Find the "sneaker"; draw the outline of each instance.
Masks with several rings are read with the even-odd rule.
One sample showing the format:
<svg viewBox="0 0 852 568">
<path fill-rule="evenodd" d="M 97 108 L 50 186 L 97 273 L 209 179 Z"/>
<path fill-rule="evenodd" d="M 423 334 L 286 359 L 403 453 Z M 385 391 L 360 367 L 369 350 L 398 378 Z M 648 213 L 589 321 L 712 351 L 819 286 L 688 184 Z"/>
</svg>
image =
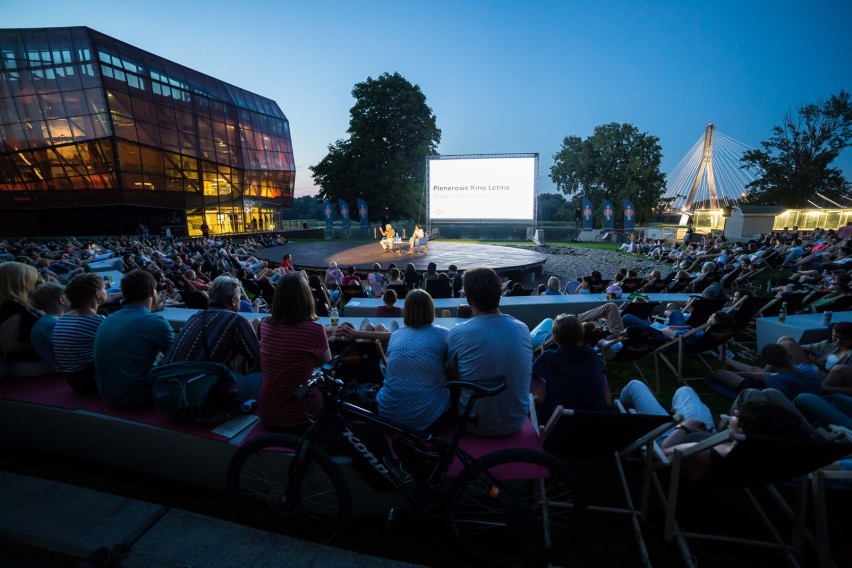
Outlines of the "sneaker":
<svg viewBox="0 0 852 568">
<path fill-rule="evenodd" d="M 767 293 L 771 293 L 772 292 L 772 288 L 774 288 L 774 281 L 771 279 L 770 278 L 767 282 Z"/>
<path fill-rule="evenodd" d="M 395 320 L 391 322 L 390 329 L 391 332 L 397 331 L 399 329 L 399 325 L 397 321 Z"/>
<path fill-rule="evenodd" d="M 365 317 L 360 324 L 359 331 L 364 331 L 368 325 L 370 325 L 370 319 Z"/>
</svg>

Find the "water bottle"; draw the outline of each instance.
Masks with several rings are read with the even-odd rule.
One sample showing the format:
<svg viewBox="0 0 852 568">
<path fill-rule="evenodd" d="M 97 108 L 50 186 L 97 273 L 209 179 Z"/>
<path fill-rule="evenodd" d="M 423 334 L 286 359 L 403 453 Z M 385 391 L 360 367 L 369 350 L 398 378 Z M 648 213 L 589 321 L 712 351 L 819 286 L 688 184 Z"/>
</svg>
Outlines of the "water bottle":
<svg viewBox="0 0 852 568">
<path fill-rule="evenodd" d="M 778 320 L 780 323 L 784 323 L 786 319 L 787 313 L 787 306 L 786 302 L 783 302 L 778 314 Z"/>
<path fill-rule="evenodd" d="M 258 401 L 254 399 L 250 399 L 243 402 L 240 406 L 241 412 L 246 413 L 251 413 L 256 409 L 258 405 Z"/>
<path fill-rule="evenodd" d="M 339 320 L 339 314 L 338 310 L 335 306 L 331 311 L 330 316 L 331 326 L 335 328 L 338 324 Z"/>
<path fill-rule="evenodd" d="M 822 326 L 826 327 L 830 326 L 832 319 L 832 312 L 830 311 L 825 311 L 823 315 Z"/>
</svg>

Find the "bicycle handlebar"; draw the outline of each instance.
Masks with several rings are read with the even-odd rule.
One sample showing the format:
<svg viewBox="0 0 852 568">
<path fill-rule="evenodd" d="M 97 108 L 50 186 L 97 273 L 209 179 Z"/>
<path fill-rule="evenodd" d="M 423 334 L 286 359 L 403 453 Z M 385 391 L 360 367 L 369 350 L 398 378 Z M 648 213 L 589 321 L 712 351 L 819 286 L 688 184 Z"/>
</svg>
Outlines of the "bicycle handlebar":
<svg viewBox="0 0 852 568">
<path fill-rule="evenodd" d="M 354 346 L 349 345 L 327 363 L 323 364 L 319 371 L 315 373 L 313 377 L 298 387 L 291 395 L 289 399 L 290 402 L 300 402 L 306 397 L 313 387 L 324 383 L 328 380 L 334 381 L 339 386 L 343 386 L 343 382 L 331 377 L 331 373 L 341 365 Z"/>
</svg>

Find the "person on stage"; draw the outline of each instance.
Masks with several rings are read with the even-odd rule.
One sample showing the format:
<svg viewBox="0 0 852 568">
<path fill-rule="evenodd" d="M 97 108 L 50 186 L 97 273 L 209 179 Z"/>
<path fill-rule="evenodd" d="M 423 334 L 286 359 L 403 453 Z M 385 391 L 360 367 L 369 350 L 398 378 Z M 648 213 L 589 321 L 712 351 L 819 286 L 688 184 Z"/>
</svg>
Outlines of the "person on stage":
<svg viewBox="0 0 852 568">
<path fill-rule="evenodd" d="M 384 237 L 380 242 L 381 245 L 384 250 L 384 253 L 390 253 L 392 249 L 395 232 L 390 223 L 385 224 L 385 230 L 379 229 L 380 234 Z"/>
<path fill-rule="evenodd" d="M 417 241 L 423 239 L 425 236 L 424 232 L 421 226 L 417 224 L 409 240 L 410 247 L 408 252 L 414 252 L 414 248 Z"/>
</svg>

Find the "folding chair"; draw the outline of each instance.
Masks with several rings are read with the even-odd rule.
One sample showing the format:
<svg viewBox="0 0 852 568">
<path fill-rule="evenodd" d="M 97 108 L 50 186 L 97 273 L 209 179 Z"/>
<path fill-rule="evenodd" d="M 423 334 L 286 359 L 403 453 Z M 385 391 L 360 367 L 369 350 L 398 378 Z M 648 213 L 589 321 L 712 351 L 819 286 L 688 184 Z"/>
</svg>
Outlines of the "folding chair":
<svg viewBox="0 0 852 568">
<path fill-rule="evenodd" d="M 675 375 L 678 382 L 688 385 L 690 381 L 704 380 L 705 376 L 697 377 L 684 377 L 684 362 L 688 359 L 698 359 L 711 371 L 715 371 L 702 354 L 708 351 L 716 352 L 720 346 L 725 346 L 728 340 L 745 326 L 741 324 L 736 324 L 732 327 L 707 323 L 675 338 L 654 350 L 654 361 L 656 388 L 659 393 L 659 361 L 662 360 L 665 364 Z M 669 358 L 670 354 L 675 354 L 677 360 L 673 362 Z M 700 337 L 696 338 L 700 331 Z"/>
<path fill-rule="evenodd" d="M 670 344 L 670 340 L 666 339 L 652 339 L 648 341 L 647 347 L 643 349 L 630 349 L 622 347 L 612 358 L 607 359 L 607 353 L 609 350 L 610 346 L 603 350 L 602 354 L 605 369 L 608 373 L 609 366 L 616 364 L 631 363 L 642 380 L 651 387 L 644 373 L 638 365 L 638 361 L 650 355 L 654 354 L 657 349 L 664 345 Z M 659 394 L 660 390 L 659 381 L 659 373 L 653 387 L 655 393 Z"/>
<path fill-rule="evenodd" d="M 826 491 L 830 489 L 827 483 L 844 481 L 847 485 L 852 479 L 852 472 L 847 470 L 839 470 L 829 471 L 820 469 L 811 473 L 809 477 L 813 499 L 813 506 L 814 526 L 817 542 L 817 549 L 820 568 L 833 568 L 837 566 L 832 560 L 827 513 Z M 821 435 L 827 439 L 835 439 L 847 442 L 852 442 L 852 431 L 838 426 L 831 426 L 831 430 L 821 430 Z M 839 489 L 847 491 L 849 489 Z"/>
<path fill-rule="evenodd" d="M 621 305 L 620 310 L 622 316 L 630 314 L 645 320 L 649 319 L 651 315 L 660 303 L 658 302 L 626 302 Z"/>
<path fill-rule="evenodd" d="M 207 295 L 199 291 L 179 291 L 179 294 L 186 307 L 190 309 L 199 309 L 203 310 L 208 308 L 208 300 Z"/>
<path fill-rule="evenodd" d="M 386 287 L 395 291 L 399 299 L 404 299 L 410 289 L 404 284 L 390 284 Z"/>
<path fill-rule="evenodd" d="M 425 281 L 425 291 L 434 299 L 451 298 L 453 297 L 452 290 L 452 285 L 449 280 L 435 279 L 431 279 Z"/>
<path fill-rule="evenodd" d="M 675 450 L 670 457 L 656 451 L 659 461 L 651 467 L 652 484 L 665 510 L 664 538 L 669 541 L 675 540 L 685 563 L 688 567 L 697 566 L 689 546 L 689 540 L 709 540 L 774 548 L 783 552 L 792 566 L 799 566 L 806 540 L 819 549 L 820 544 L 806 526 L 807 514 L 807 475 L 828 465 L 852 452 L 852 443 L 827 441 L 822 439 L 785 439 L 756 436 L 746 436 L 725 431 L 684 450 Z M 753 507 L 772 540 L 753 538 L 737 535 L 694 532 L 684 529 L 679 521 L 689 508 L 679 505 L 684 487 L 691 485 L 709 506 L 723 501 L 735 491 L 743 491 L 747 498 L 745 502 Z M 681 478 L 684 460 L 718 445 L 733 441 L 737 442 L 724 458 L 714 464 L 705 478 L 692 483 Z M 753 490 L 764 487 L 775 504 L 793 524 L 791 538 L 785 539 L 772 521 Z M 790 506 L 773 484 L 795 479 L 796 493 L 794 505 Z M 668 486 L 660 479 L 663 472 L 668 473 Z"/>
<path fill-rule="evenodd" d="M 653 464 L 652 446 L 656 437 L 674 427 L 681 417 L 573 410 L 558 406 L 540 431 L 545 451 L 564 457 L 594 457 L 609 456 L 614 462 L 627 508 L 598 505 L 589 505 L 590 510 L 606 513 L 630 515 L 634 534 L 644 566 L 650 567 L 651 564 L 639 521 L 644 520 L 647 514 L 651 489 L 651 468 Z M 643 447 L 645 451 L 643 483 L 639 509 L 635 506 L 625 473 L 623 455 L 630 455 Z"/>
</svg>

